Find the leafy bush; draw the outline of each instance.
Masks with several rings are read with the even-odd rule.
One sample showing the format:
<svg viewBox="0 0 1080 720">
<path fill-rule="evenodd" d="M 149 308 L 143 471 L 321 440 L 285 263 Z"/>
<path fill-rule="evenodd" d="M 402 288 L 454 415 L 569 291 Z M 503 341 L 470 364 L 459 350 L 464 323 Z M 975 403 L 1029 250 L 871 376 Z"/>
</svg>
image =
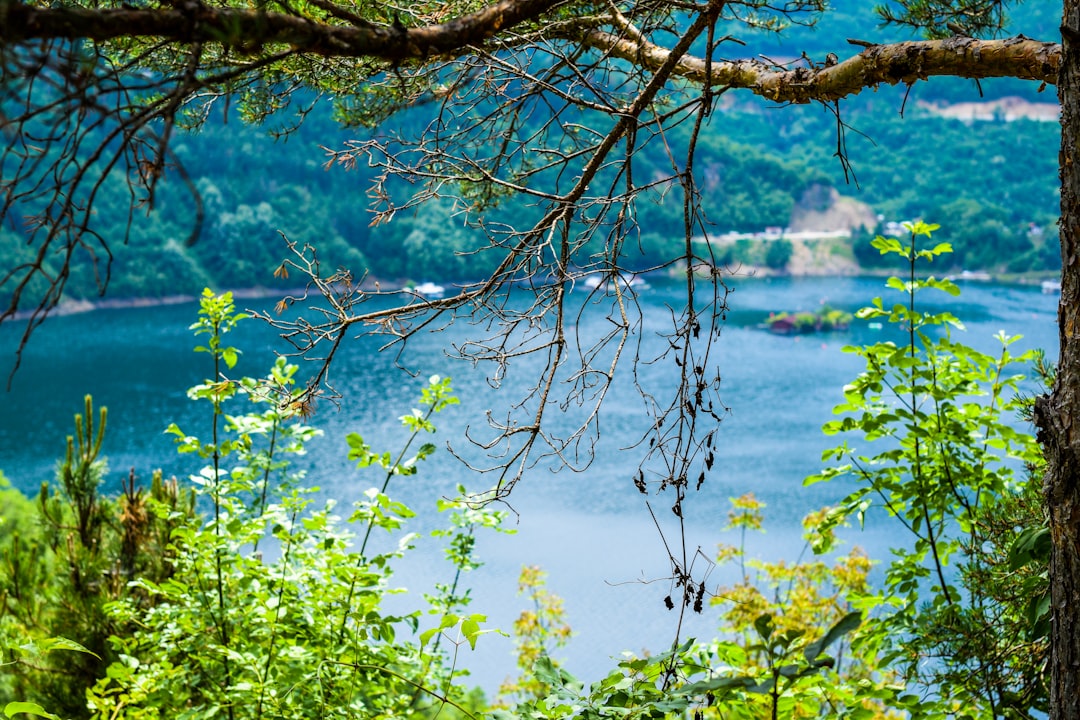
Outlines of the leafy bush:
<svg viewBox="0 0 1080 720">
<path fill-rule="evenodd" d="M 370 552 L 367 544 L 374 530 L 397 533 L 414 511 L 385 494 L 392 478 L 417 473 L 417 464 L 436 449 L 423 442 L 414 455 L 374 452 L 357 433 L 349 436 L 351 460 L 384 473 L 383 485 L 363 492 L 345 520 L 336 515 L 333 502 L 320 506 L 286 458 L 300 453 L 317 431 L 301 423 L 293 389 L 297 368 L 279 359 L 267 379 L 228 380 L 221 372 L 236 363 L 237 350 L 224 344 L 224 336 L 243 316 L 234 311 L 230 296 L 205 295 L 195 331 L 207 337 L 200 349 L 212 356 L 215 377 L 191 389 L 189 397 L 210 405 L 210 442 L 171 426 L 181 451 L 206 457 L 209 465 L 191 479 L 213 515 L 190 517 L 172 533 L 175 572 L 162 582 L 141 577 L 132 584 L 136 592 L 108 606 L 110 618 L 118 624 L 138 627 L 138 631 L 112 638 L 119 657 L 88 695 L 94 718 L 158 718 L 168 708 L 183 709 L 183 717 L 209 717 L 223 713 L 227 718 L 407 716 L 433 704 L 464 702 L 467 692 L 454 683 L 452 664 L 433 637 L 443 638 L 456 629 L 471 645 L 482 632 L 483 615 L 454 615 L 469 599 L 453 584 L 429 599 L 430 611 L 440 616 L 437 626 L 414 639 L 424 615 L 423 609 L 398 615 L 383 609 L 395 561 L 414 545 L 416 535 L 404 533 L 388 551 Z M 423 392 L 421 407 L 401 418 L 409 433 L 406 449 L 422 435 L 436 431 L 430 416 L 455 402 L 448 380 L 433 377 Z M 475 567 L 470 538 L 474 526 L 497 526 L 501 515 L 481 512 L 457 516 L 458 529 L 450 532 L 453 563 L 459 568 Z M 226 413 L 225 407 L 242 398 L 261 408 L 238 416 Z"/>
<path fill-rule="evenodd" d="M 207 441 L 171 425 L 180 452 L 198 454 L 208 465 L 192 478 L 193 493 L 156 473 L 149 493 L 137 487 L 133 472 L 118 498 L 99 493 L 106 470 L 101 451 L 106 412 L 95 415 L 89 397 L 59 469 L 56 490 L 44 488 L 35 511 L 42 530 L 9 535 L 2 547 L 0 627 L 5 696 L 23 698 L 10 712 L 30 712 L 39 707 L 71 717 L 115 718 L 202 717 L 336 717 L 417 715 L 456 705 L 464 716 L 484 705 L 482 695 L 462 687 L 452 659 L 461 643 L 474 644 L 483 632 L 483 615 L 462 613 L 471 600 L 461 575 L 480 565 L 473 553 L 477 527 L 498 528 L 505 514 L 450 499 L 438 502 L 448 519 L 447 527 L 433 533 L 446 543 L 452 582 L 440 584 L 416 610 L 398 615 L 384 610 L 395 562 L 418 538 L 401 530 L 414 511 L 386 494 L 392 478 L 412 474 L 436 446 L 418 439 L 435 432 L 432 415 L 457 402 L 448 379 L 432 377 L 422 391 L 420 406 L 401 417 L 409 436 L 398 454 L 373 451 L 356 432 L 348 437 L 351 460 L 381 474 L 382 486 L 361 493 L 345 519 L 335 514 L 335 503 L 317 503 L 317 488 L 302 488 L 303 475 L 289 464 L 318 432 L 304 424 L 293 390 L 297 368 L 279 358 L 266 378 L 227 378 L 240 353 L 224 340 L 242 319 L 229 296 L 205 292 L 198 321 L 192 326 L 211 360 L 213 376 L 189 391 L 190 399 L 207 404 Z M 398 536 L 388 549 L 373 553 L 367 543 L 378 530 Z M 24 525 L 15 503 L 5 507 L 3 529 Z M 76 655 L 39 652 L 42 648 L 81 649 L 90 650 Z"/>
<path fill-rule="evenodd" d="M 501 685 L 499 691 L 503 707 L 509 706 L 508 699 L 517 698 L 519 702 L 538 699 L 546 696 L 550 689 L 534 672 L 535 665 L 542 659 L 554 669 L 559 668 L 559 663 L 551 658 L 551 651 L 567 645 L 571 634 L 570 626 L 565 622 L 562 599 L 546 590 L 546 574 L 537 566 L 522 567 L 518 582 L 519 594 L 526 593 L 531 601 L 531 607 L 521 613 L 514 624 L 515 650 L 520 676 L 515 680 L 506 679 Z"/>
<path fill-rule="evenodd" d="M 23 498 L 4 505 L 4 527 L 11 523 L 21 529 L 0 542 L 3 563 L 0 572 L 0 646 L 13 650 L 3 682 L 10 690 L 6 697 L 22 697 L 67 716 L 82 717 L 86 714 L 85 689 L 102 676 L 108 663 L 116 658 L 107 641 L 111 635 L 132 630 L 110 619 L 105 606 L 127 593 L 127 582 L 135 577 L 163 579 L 173 571 L 168 548 L 169 534 L 183 516 L 193 511 L 193 496 L 180 491 L 175 481 L 165 481 L 155 472 L 149 493 L 136 487 L 134 471 L 129 475 L 118 497 L 100 495 L 100 485 L 107 469 L 100 452 L 107 414 L 101 407 L 95 425 L 92 399 L 86 396 L 84 412 L 75 416 L 75 434 L 67 438 L 67 453 L 58 466 L 56 487 L 43 486 L 35 505 Z M 76 655 L 42 652 L 55 647 L 86 650 Z M 147 510 L 150 502 L 168 509 L 168 514 L 154 515 Z M 25 516 L 28 506 L 33 508 L 32 519 Z"/>
<path fill-rule="evenodd" d="M 659 717 L 732 718 L 754 720 L 759 718 L 840 716 L 884 718 L 912 708 L 918 702 L 904 696 L 904 682 L 887 665 L 887 657 L 881 653 L 883 630 L 867 611 L 876 606 L 867 578 L 872 563 L 857 550 L 828 566 L 825 562 L 767 563 L 747 559 L 745 531 L 761 528 L 761 505 L 751 494 L 734 500 L 728 528 L 743 531 L 741 546 L 721 546 L 717 564 L 739 562 L 743 578 L 732 587 L 718 589 L 709 604 L 721 609 L 718 638 L 705 641 L 689 640 L 661 654 L 624 659 L 610 674 L 586 687 L 544 653 L 530 657 L 529 670 L 513 688 L 521 701 L 514 708 L 495 710 L 496 720 L 520 717 L 543 718 Z M 813 514 L 806 520 L 808 545 L 820 546 L 833 531 L 819 528 L 826 511 Z M 529 634 L 527 640 L 553 639 L 543 626 Z M 704 585 L 694 599 L 695 610 L 703 611 Z"/>
<path fill-rule="evenodd" d="M 790 261 L 793 254 L 793 246 L 790 240 L 782 239 L 769 242 L 765 255 L 765 265 L 770 268 L 776 270 L 781 270 L 785 269 Z"/>
<path fill-rule="evenodd" d="M 817 311 L 812 313 L 804 311 L 792 313 L 784 312 L 770 314 L 765 323 L 766 327 L 775 332 L 785 333 L 792 332 L 804 334 L 822 331 L 827 332 L 835 330 L 843 330 L 849 327 L 852 317 L 849 313 L 824 305 Z"/>
<path fill-rule="evenodd" d="M 240 353 L 225 338 L 243 318 L 227 295 L 204 293 L 196 330 L 213 375 L 188 393 L 207 408 L 206 438 L 171 425 L 179 450 L 205 459 L 189 494 L 157 472 L 148 493 L 138 488 L 133 474 L 118 498 L 102 496 L 104 411 L 96 415 L 88 397 L 53 489 L 44 488 L 36 508 L 40 527 L 23 530 L 27 505 L 1 522 L 0 633 L 9 672 L 1 690 L 21 699 L 17 711 L 49 710 L 98 719 L 317 717 L 472 717 L 485 710 L 484 698 L 460 685 L 455 650 L 487 633 L 459 579 L 479 563 L 473 555 L 477 528 L 498 528 L 504 516 L 462 499 L 438 502 L 450 521 L 440 531 L 454 577 L 408 613 L 386 611 L 394 564 L 418 538 L 404 531 L 413 510 L 387 494 L 393 478 L 413 474 L 436 447 L 422 439 L 434 432 L 433 415 L 456 401 L 448 380 L 432 377 L 417 408 L 401 417 L 407 436 L 399 453 L 373 450 L 358 433 L 348 436 L 351 461 L 378 474 L 382 483 L 359 495 L 344 518 L 289 463 L 317 432 L 305 424 L 295 387 L 297 368 L 279 358 L 265 378 L 227 378 Z M 530 568 L 521 580 L 534 605 L 515 626 L 521 675 L 506 691 L 514 705 L 491 711 L 496 720 L 619 717 L 772 718 L 838 715 L 855 717 L 1029 715 L 1046 707 L 1047 535 L 1036 482 L 1016 472 L 1021 462 L 1036 479 L 1040 460 L 1035 440 L 1007 423 L 1006 414 L 1023 409 L 1016 366 L 1039 358 L 1010 355 L 1011 338 L 1001 335 L 999 356 L 986 355 L 952 340 L 953 315 L 916 310 L 916 295 L 927 290 L 959 292 L 949 281 L 916 278 L 916 264 L 949 252 L 946 243 L 920 249 L 935 227 L 916 223 L 908 248 L 896 239 L 875 238 L 874 248 L 907 260 L 909 277 L 888 282 L 908 300 L 888 307 L 879 297 L 859 317 L 888 320 L 907 331 L 907 341 L 846 349 L 866 359 L 866 370 L 844 389 L 843 418 L 825 425 L 828 434 L 847 433 L 880 450 L 868 455 L 844 443 L 825 456 L 836 463 L 806 482 L 853 476 L 861 485 L 837 506 L 812 514 L 806 521 L 807 547 L 820 554 L 834 550 L 834 529 L 852 518 L 862 522 L 876 501 L 912 535 L 913 546 L 897 548 L 880 595 L 868 584 L 871 561 L 856 550 L 828 561 L 762 562 L 749 559 L 744 534 L 761 526 L 761 505 L 750 495 L 735 500 L 728 527 L 744 533 L 739 546 L 721 546 L 717 563 L 740 563 L 740 580 L 708 597 L 721 622 L 714 640 L 687 640 L 648 657 L 626 657 L 606 676 L 586 687 L 548 656 L 569 637 L 559 601 L 543 588 L 542 575 Z M 678 592 L 688 607 L 703 612 L 707 593 L 704 582 L 691 590 L 684 578 Z M 92 651 L 72 656 L 36 655 L 53 640 Z M 816 327 L 844 319 L 826 307 L 810 317 Z M 380 552 L 368 548 L 377 531 L 397 540 Z"/>
<path fill-rule="evenodd" d="M 854 517 L 862 523 L 875 498 L 912 534 L 914 546 L 895 548 L 882 595 L 868 585 L 869 560 L 856 551 L 834 559 L 831 567 L 818 560 L 792 564 L 747 561 L 744 546 L 721 548 L 719 562 L 740 562 L 743 580 L 717 592 L 711 603 L 723 608 L 719 639 L 708 642 L 688 641 L 659 655 L 624 660 L 615 671 L 587 688 L 544 656 L 535 661 L 535 677 L 548 692 L 516 707 L 513 715 L 537 718 L 683 716 L 729 718 L 846 716 L 855 717 L 1028 717 L 1046 709 L 1047 536 L 1038 498 L 1039 453 L 1034 439 L 1006 422 L 1008 413 L 1024 409 L 1016 366 L 1038 358 L 1011 355 L 1007 347 L 1016 339 L 1000 336 L 1002 352 L 995 358 L 953 341 L 947 329 L 960 323 L 948 313 L 927 313 L 915 308 L 916 293 L 930 289 L 959 292 L 952 282 L 915 277 L 916 261 L 930 260 L 950 250 L 946 243 L 919 250 L 916 240 L 929 237 L 934 226 L 913 224 L 910 248 L 880 236 L 873 242 L 880 251 L 900 254 L 909 262 L 909 277 L 888 282 L 909 299 L 888 309 L 879 298 L 859 316 L 886 319 L 908 331 L 908 343 L 846 348 L 866 358 L 868 369 L 845 388 L 845 402 L 836 410 L 849 416 L 824 426 L 827 433 L 856 433 L 866 442 L 886 441 L 879 453 L 866 457 L 845 443 L 825 456 L 843 462 L 806 481 L 810 483 L 852 474 L 862 485 L 836 506 L 810 515 L 806 522 L 808 543 L 817 554 L 834 550 L 836 527 Z M 746 495 L 736 500 L 729 526 L 745 531 L 761 527 L 760 503 Z M 1035 479 L 1016 476 L 1018 460 Z"/>
<path fill-rule="evenodd" d="M 899 255 L 909 263 L 908 279 L 891 278 L 887 285 L 903 294 L 907 302 L 888 306 L 879 298 L 858 314 L 861 318 L 886 320 L 904 330 L 908 341 L 845 348 L 866 360 L 866 370 L 844 389 L 845 401 L 834 410 L 847 417 L 826 424 L 825 433 L 850 435 L 876 451 L 865 451 L 845 442 L 824 455 L 837 464 L 807 482 L 851 476 L 861 483 L 823 523 L 823 527 L 849 517 L 863 518 L 875 502 L 907 532 L 915 544 L 898 550 L 885 575 L 893 650 L 903 662 L 908 678 L 927 687 L 949 687 L 942 712 L 956 705 L 973 714 L 1028 713 L 1046 708 L 1047 600 L 1045 518 L 1038 501 L 1041 453 L 1034 437 L 1008 423 L 1008 416 L 1025 410 L 1019 367 L 1040 359 L 1033 352 L 1013 357 L 1009 348 L 1018 338 L 999 333 L 1000 351 L 995 358 L 954 341 L 950 330 L 963 327 L 950 312 L 934 313 L 917 308 L 915 299 L 926 291 L 960 292 L 951 281 L 916 277 L 916 263 L 932 261 L 951 250 L 947 243 L 927 244 L 937 226 L 915 223 L 907 246 L 892 238 L 875 238 L 874 245 L 880 252 Z"/>
</svg>

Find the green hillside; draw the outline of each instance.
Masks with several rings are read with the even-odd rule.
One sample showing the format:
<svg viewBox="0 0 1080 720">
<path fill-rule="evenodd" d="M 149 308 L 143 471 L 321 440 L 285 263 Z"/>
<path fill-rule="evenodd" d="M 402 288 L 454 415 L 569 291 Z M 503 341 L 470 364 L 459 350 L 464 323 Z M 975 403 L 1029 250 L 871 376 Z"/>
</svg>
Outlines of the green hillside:
<svg viewBox="0 0 1080 720">
<path fill-rule="evenodd" d="M 275 286 L 273 272 L 286 255 L 282 234 L 294 242 L 315 244 L 325 267 L 343 266 L 390 281 L 424 280 L 457 281 L 481 277 L 499 261 L 498 248 L 472 253 L 488 244 L 473 223 L 525 222 L 536 210 L 511 201 L 479 212 L 452 199 L 397 214 L 392 222 L 372 229 L 368 194 L 373 170 L 325 168 L 327 148 L 377 132 L 420 132 L 433 107 L 421 107 L 399 114 L 378 130 L 343 130 L 326 102 L 307 114 L 299 130 L 273 138 L 293 119 L 287 111 L 258 128 L 242 123 L 235 110 L 211 115 L 199 132 L 177 137 L 173 150 L 192 181 L 190 187 L 173 171 L 160 189 L 151 213 L 136 211 L 128 230 L 129 194 L 125 183 L 115 177 L 98 193 L 95 229 L 113 254 L 109 291 L 111 297 L 189 295 L 208 285 L 220 288 Z M 904 88 L 884 88 L 841 103 L 839 123 L 834 108 L 811 106 L 779 110 L 746 95 L 725 96 L 702 135 L 695 165 L 711 232 L 749 232 L 787 224 L 793 207 L 809 186 L 826 186 L 868 205 L 887 222 L 922 218 L 946 226 L 941 238 L 954 244 L 953 264 L 959 268 L 1015 272 L 1055 270 L 1060 262 L 1056 245 L 1058 124 L 998 118 L 973 123 L 933 116 L 920 101 L 979 100 L 972 82 L 935 80 L 918 86 L 905 98 Z M 853 52 L 845 40 L 868 26 L 869 5 L 844 1 L 815 28 L 793 27 L 784 35 L 741 33 L 747 47 L 732 46 L 734 54 L 794 57 L 802 46 L 811 58 Z M 627 252 L 626 265 L 640 269 L 663 263 L 679 252 L 683 230 L 681 194 L 659 187 L 637 206 L 640 242 Z M 664 142 L 644 143 L 635 156 L 636 178 L 664 177 L 672 172 Z M 1052 35 L 1056 20 L 1038 3 L 1019 6 L 1013 27 L 1030 35 Z M 33 261 L 33 248 L 24 245 L 19 227 L 0 229 L 0 255 L 6 268 Z M 1031 101 L 1053 102 L 1053 87 L 1038 95 L 1036 86 L 1013 81 L 981 84 L 985 100 L 1019 93 Z M 107 254 L 99 247 L 100 268 L 78 268 L 68 285 L 68 297 L 93 297 Z M 852 250 L 864 265 L 873 265 L 878 257 L 863 241 Z M 690 131 L 684 125 L 668 137 L 678 157 Z M 871 40 L 906 38 L 903 29 L 890 28 Z M 192 188 L 197 189 L 203 212 L 201 225 Z M 850 167 L 837 158 L 840 147 Z"/>
</svg>

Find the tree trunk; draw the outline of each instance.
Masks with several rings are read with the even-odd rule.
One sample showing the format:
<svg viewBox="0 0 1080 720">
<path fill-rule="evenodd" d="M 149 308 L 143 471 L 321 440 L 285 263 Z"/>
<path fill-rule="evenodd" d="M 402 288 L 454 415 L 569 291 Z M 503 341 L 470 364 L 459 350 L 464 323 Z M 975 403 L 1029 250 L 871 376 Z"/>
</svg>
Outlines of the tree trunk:
<svg viewBox="0 0 1080 720">
<path fill-rule="evenodd" d="M 1080 0 L 1063 0 L 1063 45 L 1058 84 L 1062 131 L 1060 156 L 1061 202 L 1060 235 L 1062 258 L 1062 291 L 1059 309 L 1060 354 L 1055 385 L 1050 396 L 1040 398 L 1036 406 L 1036 420 L 1047 461 L 1044 489 L 1052 541 L 1050 568 L 1051 601 L 1050 718 L 1054 720 L 1080 720 L 1080 62 Z"/>
</svg>

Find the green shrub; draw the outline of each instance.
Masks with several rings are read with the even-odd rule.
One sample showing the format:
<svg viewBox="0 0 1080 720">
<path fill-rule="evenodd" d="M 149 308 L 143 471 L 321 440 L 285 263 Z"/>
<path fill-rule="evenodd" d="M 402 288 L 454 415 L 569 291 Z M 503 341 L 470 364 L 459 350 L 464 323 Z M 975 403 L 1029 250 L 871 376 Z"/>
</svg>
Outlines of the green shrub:
<svg viewBox="0 0 1080 720">
<path fill-rule="evenodd" d="M 766 266 L 775 270 L 781 270 L 785 269 L 790 261 L 793 254 L 793 244 L 788 240 L 784 239 L 769 241 L 764 260 Z"/>
<path fill-rule="evenodd" d="M 351 460 L 382 475 L 382 485 L 359 494 L 345 518 L 338 516 L 334 502 L 321 503 L 289 462 L 316 433 L 297 413 L 305 407 L 294 387 L 297 368 L 279 358 L 266 379 L 226 380 L 221 371 L 235 363 L 239 351 L 226 345 L 223 337 L 244 317 L 234 311 L 230 295 L 204 294 L 197 330 L 213 363 L 214 377 L 191 389 L 189 396 L 208 405 L 210 442 L 171 425 L 180 451 L 205 457 L 208 465 L 191 479 L 208 516 L 189 516 L 172 532 L 173 573 L 163 581 L 140 577 L 132 583 L 133 592 L 108 606 L 110 622 L 134 631 L 111 638 L 117 658 L 88 694 L 93 718 L 159 718 L 182 708 L 184 717 L 270 718 L 401 717 L 427 713 L 432 707 L 477 702 L 456 679 L 450 650 L 483 634 L 484 615 L 458 613 L 470 600 L 455 580 L 427 598 L 427 606 L 402 614 L 388 612 L 382 605 L 392 586 L 393 563 L 412 547 L 418 536 L 401 532 L 414 511 L 386 494 L 392 478 L 417 473 L 418 463 L 435 452 L 435 445 L 424 441 L 409 455 L 414 442 L 435 431 L 431 415 L 456 402 L 448 380 L 433 376 L 423 390 L 420 406 L 401 417 L 408 436 L 401 453 L 374 452 L 356 432 L 348 436 Z M 476 566 L 471 538 L 475 527 L 497 527 L 503 515 L 444 501 L 441 508 L 452 513 L 451 528 L 438 534 L 449 539 L 451 568 L 459 573 Z M 396 534 L 398 540 L 379 552 L 368 549 L 373 532 Z M 426 615 L 435 615 L 434 626 L 420 634 Z M 248 405 L 247 413 L 226 411 L 240 403 Z M 154 513 L 169 514 L 169 509 L 154 505 Z"/>
<path fill-rule="evenodd" d="M 952 339 L 952 329 L 963 327 L 952 314 L 926 312 L 915 302 L 924 292 L 941 291 L 956 296 L 960 291 L 951 281 L 916 277 L 916 263 L 933 261 L 950 250 L 949 244 L 930 242 L 937 226 L 915 223 L 907 246 L 896 239 L 877 237 L 873 244 L 881 253 L 901 256 L 909 265 L 908 279 L 890 278 L 888 286 L 904 295 L 905 303 L 887 304 L 880 298 L 857 314 L 860 318 L 886 320 L 906 332 L 906 343 L 885 342 L 844 349 L 865 359 L 867 369 L 844 389 L 845 401 L 834 410 L 844 418 L 825 424 L 825 433 L 854 437 L 824 454 L 834 464 L 808 483 L 848 476 L 860 483 L 824 524 L 855 516 L 861 523 L 871 505 L 878 503 L 912 539 L 911 548 L 899 548 L 885 575 L 885 592 L 893 609 L 887 619 L 894 650 L 910 681 L 927 688 L 950 688 L 937 710 L 945 713 L 960 708 L 973 715 L 1025 715 L 1046 710 L 1046 682 L 1048 595 L 1044 512 L 1039 508 L 1041 453 L 1034 437 L 1013 427 L 1007 419 L 1028 405 L 1020 393 L 1021 367 L 1039 358 L 1033 352 L 1014 357 L 1009 348 L 1018 338 L 999 333 L 999 355 L 986 355 Z"/>
</svg>

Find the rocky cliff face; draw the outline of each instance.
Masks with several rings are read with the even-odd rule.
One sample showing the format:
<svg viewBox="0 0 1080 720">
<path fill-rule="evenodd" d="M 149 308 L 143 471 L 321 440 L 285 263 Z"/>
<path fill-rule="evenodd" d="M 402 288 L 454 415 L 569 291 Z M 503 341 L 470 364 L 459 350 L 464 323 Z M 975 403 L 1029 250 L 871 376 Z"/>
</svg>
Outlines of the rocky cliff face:
<svg viewBox="0 0 1080 720">
<path fill-rule="evenodd" d="M 842 196 L 835 188 L 815 183 L 806 189 L 793 208 L 788 226 L 791 232 L 823 232 L 839 230 L 855 231 L 861 228 L 872 229 L 877 225 L 877 215 L 870 206 L 853 198 Z"/>
</svg>

